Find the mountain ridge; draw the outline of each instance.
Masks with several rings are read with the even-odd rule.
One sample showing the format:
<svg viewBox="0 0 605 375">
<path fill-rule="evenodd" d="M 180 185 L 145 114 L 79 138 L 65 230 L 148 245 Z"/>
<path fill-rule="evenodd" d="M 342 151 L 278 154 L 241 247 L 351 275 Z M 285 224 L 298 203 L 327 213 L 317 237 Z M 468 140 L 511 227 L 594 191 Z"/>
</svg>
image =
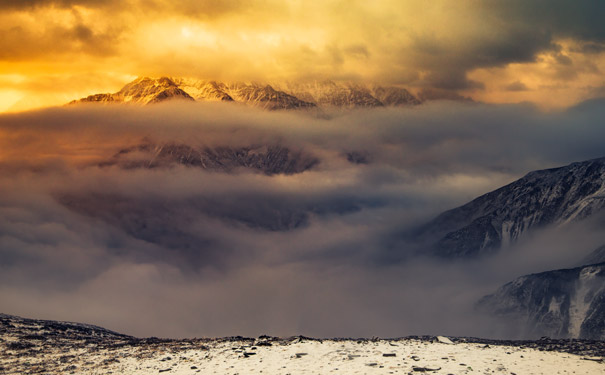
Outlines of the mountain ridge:
<svg viewBox="0 0 605 375">
<path fill-rule="evenodd" d="M 605 339 L 605 262 L 595 264 L 585 265 L 578 267 L 548 271 L 521 276 L 502 286 L 494 293 L 481 298 L 476 305 L 478 309 L 503 319 L 512 318 L 516 327 L 510 329 L 521 329 L 523 335 L 541 336 L 546 335 L 550 337 L 592 339 L 601 340 Z"/>
<path fill-rule="evenodd" d="M 507 185 L 478 197 L 463 205 L 444 212 L 415 232 L 415 240 L 428 246 L 431 254 L 448 258 L 468 258 L 497 252 L 501 248 L 513 243 L 530 230 L 551 225 L 563 225 L 589 217 L 605 209 L 605 157 L 572 163 L 565 166 L 529 172 L 523 177 Z"/>
<path fill-rule="evenodd" d="M 101 102 L 150 104 L 175 99 L 194 101 L 214 101 L 242 103 L 267 110 L 284 110 L 322 108 L 344 108 L 342 109 L 394 106 L 412 106 L 421 104 L 421 101 L 404 88 L 390 86 L 366 85 L 325 81 L 302 84 L 294 83 L 272 83 L 238 82 L 226 83 L 213 80 L 203 80 L 175 77 L 162 77 L 158 78 L 140 77 L 125 85 L 119 92 L 95 94 L 70 102 L 70 104 Z"/>
</svg>

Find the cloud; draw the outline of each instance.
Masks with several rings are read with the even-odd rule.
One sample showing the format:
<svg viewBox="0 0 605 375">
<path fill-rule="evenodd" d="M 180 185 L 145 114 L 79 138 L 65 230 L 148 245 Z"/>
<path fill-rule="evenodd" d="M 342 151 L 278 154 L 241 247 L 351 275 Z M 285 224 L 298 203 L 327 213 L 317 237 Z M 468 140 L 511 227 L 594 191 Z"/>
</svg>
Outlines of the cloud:
<svg viewBox="0 0 605 375">
<path fill-rule="evenodd" d="M 516 81 L 506 85 L 505 89 L 509 91 L 525 91 L 530 89 L 523 83 L 524 82 L 519 81 Z"/>
<path fill-rule="evenodd" d="M 112 1 L 90 0 L 22 0 L 18 1 L 10 0 L 0 0 L 0 9 L 26 9 L 36 7 L 47 7 L 51 6 L 66 7 L 71 7 L 76 5 L 87 6 L 101 6 L 106 5 Z"/>
<path fill-rule="evenodd" d="M 400 234 L 442 212 L 507 183 L 531 170 L 602 156 L 603 106 L 587 104 L 568 111 L 546 114 L 526 105 L 497 106 L 472 103 L 440 102 L 416 108 L 382 109 L 317 114 L 262 111 L 224 103 L 167 103 L 154 106 L 72 106 L 0 116 L 0 311 L 27 316 L 90 322 L 135 335 L 178 336 L 273 335 L 354 336 L 429 334 L 490 335 L 490 323 L 472 313 L 473 301 L 516 276 L 572 261 L 578 243 L 586 253 L 603 238 L 586 228 L 580 228 L 576 236 L 540 237 L 501 258 L 483 262 L 448 264 L 399 256 L 408 250 L 405 243 L 397 242 Z M 315 168 L 299 174 L 270 176 L 243 168 L 227 174 L 175 164 L 169 167 L 128 169 L 100 165 L 123 149 L 144 142 L 177 142 L 195 147 L 240 146 L 276 143 L 312 154 L 321 161 Z M 366 164 L 351 163 L 346 156 L 352 150 L 369 156 Z"/>
<path fill-rule="evenodd" d="M 358 1 L 313 3 L 293 1 L 192 1 L 134 0 L 121 2 L 71 1 L 45 1 L 4 2 L 0 4 L 0 22 L 4 38 L 0 42 L 0 74 L 17 75 L 30 82 L 54 75 L 60 82 L 75 74 L 107 77 L 111 82 L 120 76 L 122 85 L 136 76 L 192 76 L 204 79 L 258 81 L 325 80 L 365 81 L 406 86 L 414 92 L 440 92 L 443 97 L 459 96 L 492 102 L 512 102 L 529 101 L 564 107 L 585 99 L 590 94 L 577 88 L 595 80 L 605 65 L 601 49 L 603 32 L 600 20 L 594 17 L 601 5 L 588 0 L 572 6 L 564 2 L 499 2 L 488 5 L 471 1 L 435 1 L 430 7 L 418 2 L 384 1 L 370 4 Z M 18 108 L 58 104 L 68 95 L 68 100 L 104 91 L 108 85 L 89 86 L 84 82 L 73 81 L 56 87 L 55 97 L 37 89 L 23 87 L 16 90 L 25 98 Z M 530 91 L 506 91 L 504 82 L 520 80 L 535 89 Z M 6 101 L 5 108 L 16 102 L 14 88 L 1 86 L 0 97 Z M 540 88 L 562 80 L 568 84 L 559 90 L 555 105 L 551 90 Z"/>
</svg>

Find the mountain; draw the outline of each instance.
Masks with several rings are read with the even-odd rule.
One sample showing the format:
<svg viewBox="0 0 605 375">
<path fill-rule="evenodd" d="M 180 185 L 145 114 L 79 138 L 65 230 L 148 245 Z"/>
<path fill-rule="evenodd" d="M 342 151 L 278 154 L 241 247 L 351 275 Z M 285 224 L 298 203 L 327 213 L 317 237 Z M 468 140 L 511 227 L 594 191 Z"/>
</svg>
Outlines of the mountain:
<svg viewBox="0 0 605 375">
<path fill-rule="evenodd" d="M 556 270 L 535 274 L 520 277 L 504 285 L 493 294 L 484 297 L 476 304 L 479 310 L 505 320 L 509 318 L 511 325 L 510 330 L 521 330 L 517 334 L 536 337 L 545 336 L 561 338 L 577 338 L 601 340 L 605 339 L 605 263 L 601 263 L 569 269 Z"/>
<path fill-rule="evenodd" d="M 319 159 L 305 152 L 292 150 L 287 147 L 278 145 L 259 145 L 243 147 L 218 146 L 220 147 L 194 146 L 181 142 L 155 143 L 144 139 L 140 144 L 119 150 L 112 158 L 101 163 L 101 166 L 110 166 L 114 165 L 124 168 L 148 168 L 167 167 L 178 164 L 190 167 L 195 167 L 211 171 L 222 172 L 230 172 L 236 169 L 241 168 L 260 172 L 268 175 L 283 174 L 289 175 L 300 173 L 313 168 L 319 163 Z"/>
<path fill-rule="evenodd" d="M 284 83 L 270 84 L 236 82 L 232 83 L 227 83 L 186 78 L 170 78 L 164 77 L 156 79 L 143 77 L 128 84 L 118 92 L 113 94 L 95 94 L 82 99 L 70 102 L 71 104 L 87 102 L 118 102 L 148 104 L 176 98 L 200 101 L 211 101 L 238 102 L 268 110 L 308 109 L 317 107 L 346 108 L 418 105 L 420 101 L 405 89 L 394 87 L 370 86 L 348 83 L 337 83 L 330 81 L 316 82 L 304 84 Z"/>
<path fill-rule="evenodd" d="M 593 251 L 587 256 L 583 259 L 582 264 L 595 264 L 605 262 L 605 245 L 603 245 Z"/>
<path fill-rule="evenodd" d="M 213 81 L 204 81 L 191 79 L 175 78 L 174 80 L 185 90 L 191 94 L 197 101 L 234 101 L 269 110 L 300 109 L 315 107 L 317 105 L 299 99 L 282 91 L 276 90 L 272 86 L 253 83 L 246 83 L 240 82 L 229 84 Z"/>
<path fill-rule="evenodd" d="M 113 94 L 95 94 L 79 100 L 70 102 L 73 104 L 80 102 L 117 102 L 147 104 L 155 103 L 173 99 L 179 99 L 193 101 L 194 99 L 187 93 L 176 85 L 171 79 L 164 77 L 157 79 L 153 79 L 144 77 L 137 79 L 123 87 L 121 90 Z"/>
<path fill-rule="evenodd" d="M 288 83 L 276 86 L 280 89 L 304 100 L 314 103 L 322 107 L 353 108 L 362 107 L 403 106 L 420 104 L 420 101 L 405 89 L 394 87 L 383 87 L 374 85 L 366 86 L 358 84 L 348 83 L 337 83 L 329 80 L 325 81 L 299 84 L 293 83 Z"/>
<path fill-rule="evenodd" d="M 495 252 L 500 248 L 516 241 L 530 230 L 551 225 L 561 225 L 580 220 L 605 211 L 605 158 L 574 163 L 564 167 L 535 171 L 508 185 L 479 197 L 463 206 L 446 211 L 420 229 L 415 235 L 415 240 L 430 249 L 430 253 L 444 257 L 471 257 Z"/>
</svg>

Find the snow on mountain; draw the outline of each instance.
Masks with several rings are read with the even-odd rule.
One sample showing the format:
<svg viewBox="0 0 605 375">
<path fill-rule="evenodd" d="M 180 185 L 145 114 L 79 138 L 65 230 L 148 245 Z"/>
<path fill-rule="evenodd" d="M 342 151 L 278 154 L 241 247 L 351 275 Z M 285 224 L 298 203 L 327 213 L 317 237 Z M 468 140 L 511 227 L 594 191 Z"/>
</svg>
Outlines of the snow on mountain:
<svg viewBox="0 0 605 375">
<path fill-rule="evenodd" d="M 470 257 L 495 252 L 501 247 L 514 242 L 530 230 L 551 225 L 563 225 L 586 218 L 604 210 L 605 206 L 605 158 L 570 164 L 564 167 L 535 171 L 508 185 L 479 197 L 463 206 L 444 212 L 419 230 L 415 239 L 428 246 L 433 254 L 445 257 Z"/>
<path fill-rule="evenodd" d="M 519 277 L 501 287 L 493 294 L 483 297 L 477 304 L 478 309 L 505 320 L 509 319 L 513 330 L 522 330 L 518 334 L 525 336 L 545 336 L 563 338 L 605 339 L 605 262 L 576 268 L 551 271 Z"/>
<path fill-rule="evenodd" d="M 261 108 L 270 110 L 311 108 L 317 106 L 313 103 L 308 102 L 299 99 L 282 91 L 275 90 L 272 86 L 268 85 L 249 84 L 241 83 L 236 83 L 226 86 L 229 94 L 237 101 L 246 103 Z"/>
<path fill-rule="evenodd" d="M 175 98 L 200 101 L 227 101 L 239 102 L 264 109 L 275 110 L 305 109 L 319 107 L 355 108 L 360 107 L 402 106 L 421 104 L 420 101 L 405 89 L 395 87 L 367 86 L 349 83 L 337 83 L 330 81 L 316 82 L 303 84 L 285 83 L 267 84 L 236 82 L 227 83 L 186 78 L 170 78 L 164 77 L 157 79 L 143 77 L 136 79 L 114 94 L 95 94 L 71 103 L 86 102 L 121 102 L 147 104 Z"/>
<path fill-rule="evenodd" d="M 210 101 L 235 101 L 227 92 L 227 87 L 222 83 L 214 81 L 202 81 L 190 79 L 178 78 L 173 78 L 173 81 L 177 83 L 180 87 L 192 96 L 195 100 Z"/>
<path fill-rule="evenodd" d="M 177 86 L 171 79 L 164 77 L 156 79 L 141 77 L 126 85 L 119 91 L 113 94 L 95 94 L 79 100 L 70 102 L 73 104 L 80 102 L 117 102 L 147 104 L 155 103 L 167 100 L 177 99 L 190 100 L 194 100 L 189 94 Z"/>
<path fill-rule="evenodd" d="M 394 87 L 384 87 L 373 85 L 365 85 L 350 83 L 338 83 L 327 80 L 327 81 L 304 83 L 288 83 L 277 85 L 279 89 L 289 93 L 304 100 L 315 103 L 319 106 L 328 107 L 348 108 L 365 107 L 400 106 L 413 105 L 420 104 L 420 101 L 405 89 Z"/>
<path fill-rule="evenodd" d="M 603 245 L 593 251 L 587 256 L 583 259 L 582 264 L 595 264 L 605 262 L 605 245 Z"/>
</svg>

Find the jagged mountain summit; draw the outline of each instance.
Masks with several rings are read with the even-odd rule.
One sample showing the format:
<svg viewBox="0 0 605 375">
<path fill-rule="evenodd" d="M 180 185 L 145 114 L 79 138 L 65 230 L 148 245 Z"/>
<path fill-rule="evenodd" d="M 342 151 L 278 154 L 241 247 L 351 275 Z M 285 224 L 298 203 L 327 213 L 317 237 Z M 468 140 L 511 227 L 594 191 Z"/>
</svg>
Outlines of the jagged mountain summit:
<svg viewBox="0 0 605 375">
<path fill-rule="evenodd" d="M 498 289 L 495 293 L 482 298 L 478 303 L 478 309 L 504 320 L 511 320 L 511 330 L 518 330 L 517 334 L 532 337 L 547 336 L 561 338 L 577 338 L 601 340 L 605 339 L 605 263 L 601 263 L 569 269 L 556 270 L 519 277 Z"/>
<path fill-rule="evenodd" d="M 289 83 L 277 85 L 278 89 L 282 90 L 302 99 L 323 107 L 351 108 L 362 107 L 403 106 L 421 104 L 420 100 L 415 97 L 407 90 L 403 88 L 393 87 L 385 87 L 374 85 L 365 85 L 349 83 L 337 83 L 330 80 L 326 81 L 307 83 Z"/>
<path fill-rule="evenodd" d="M 511 244 L 531 230 L 553 225 L 565 225 L 605 211 L 605 158 L 574 163 L 564 167 L 535 171 L 508 185 L 479 197 L 463 206 L 446 211 L 420 229 L 415 235 L 415 239 L 430 249 L 430 253 L 444 257 L 458 258 L 471 257 L 492 253 L 504 246 Z"/>
<path fill-rule="evenodd" d="M 177 86 L 171 79 L 164 77 L 157 79 L 152 79 L 144 77 L 136 80 L 126 85 L 119 91 L 113 94 L 95 94 L 79 100 L 70 102 L 73 104 L 80 102 L 117 102 L 147 104 L 155 103 L 171 99 L 179 99 L 193 101 L 194 99 L 186 92 Z"/>
<path fill-rule="evenodd" d="M 156 79 L 144 77 L 136 79 L 114 94 L 95 94 L 79 100 L 72 101 L 71 104 L 87 102 L 117 102 L 146 104 L 175 99 L 206 101 L 238 102 L 268 110 L 279 110 L 306 109 L 319 107 L 340 108 L 348 108 L 416 105 L 422 103 L 404 88 L 392 87 L 385 87 L 374 85 L 367 86 L 356 84 L 327 81 L 304 84 L 287 83 L 267 84 L 237 82 L 229 83 L 182 78 L 172 78 L 164 77 Z"/>
</svg>

